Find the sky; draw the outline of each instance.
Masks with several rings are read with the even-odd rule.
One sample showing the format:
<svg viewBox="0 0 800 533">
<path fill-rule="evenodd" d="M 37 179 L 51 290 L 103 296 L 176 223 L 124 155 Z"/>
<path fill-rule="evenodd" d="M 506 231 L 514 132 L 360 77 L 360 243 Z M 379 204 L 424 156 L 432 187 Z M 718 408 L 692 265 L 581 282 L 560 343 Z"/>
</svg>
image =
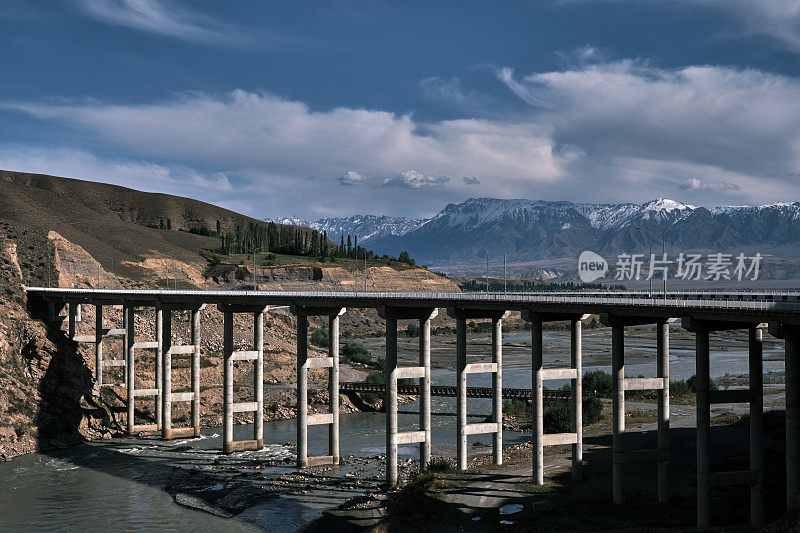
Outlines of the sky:
<svg viewBox="0 0 800 533">
<path fill-rule="evenodd" d="M 296 216 L 311 219 L 358 214 L 427 217 L 451 203 L 474 197 L 520 198 L 605 203 L 638 202 L 664 196 L 695 205 L 752 205 L 800 199 L 800 0 L 557 0 L 490 2 L 279 1 L 77 0 L 3 0 L 0 9 L 0 168 L 93 180 L 205 200 L 258 218 Z"/>
</svg>

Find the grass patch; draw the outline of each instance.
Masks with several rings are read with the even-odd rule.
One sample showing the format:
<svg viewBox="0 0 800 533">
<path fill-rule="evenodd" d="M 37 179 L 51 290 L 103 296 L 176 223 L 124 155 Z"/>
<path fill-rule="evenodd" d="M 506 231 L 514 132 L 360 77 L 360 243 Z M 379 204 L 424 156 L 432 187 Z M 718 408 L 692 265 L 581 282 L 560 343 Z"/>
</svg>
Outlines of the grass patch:
<svg viewBox="0 0 800 533">
<path fill-rule="evenodd" d="M 428 472 L 435 473 L 441 473 L 448 474 L 455 473 L 456 471 L 455 465 L 450 461 L 442 457 L 433 457 L 428 463 L 426 469 Z"/>
</svg>

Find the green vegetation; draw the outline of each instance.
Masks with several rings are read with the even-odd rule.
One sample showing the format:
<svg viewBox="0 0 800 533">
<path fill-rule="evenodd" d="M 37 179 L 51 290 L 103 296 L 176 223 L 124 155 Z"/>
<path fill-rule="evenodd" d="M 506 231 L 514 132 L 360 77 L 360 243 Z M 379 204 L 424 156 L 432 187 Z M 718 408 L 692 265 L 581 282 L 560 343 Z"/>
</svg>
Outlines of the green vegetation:
<svg viewBox="0 0 800 533">
<path fill-rule="evenodd" d="M 544 405 L 543 421 L 545 433 L 563 433 L 572 431 L 572 409 L 570 400 L 559 399 L 546 401 Z M 585 395 L 583 399 L 582 412 L 582 420 L 584 425 L 594 424 L 600 420 L 602 415 L 602 401 L 594 395 Z M 503 411 L 510 416 L 528 421 L 532 419 L 532 406 L 521 400 L 511 400 L 504 403 Z M 569 390 L 569 386 L 565 386 L 563 390 Z"/>
<path fill-rule="evenodd" d="M 434 457 L 428 462 L 426 470 L 429 472 L 449 474 L 456 472 L 455 466 L 452 462 L 442 457 Z"/>
<path fill-rule="evenodd" d="M 362 345 L 355 343 L 347 343 L 343 346 L 340 354 L 343 362 L 346 362 L 364 365 L 373 365 L 372 357 L 368 350 Z"/>
<path fill-rule="evenodd" d="M 409 337 L 419 337 L 420 333 L 420 330 L 418 325 L 414 323 L 408 325 L 405 329 L 405 334 Z"/>
<path fill-rule="evenodd" d="M 329 343 L 329 339 L 328 332 L 322 329 L 318 329 L 313 331 L 310 337 L 310 342 L 314 345 L 321 347 L 327 347 Z"/>
<path fill-rule="evenodd" d="M 584 374 L 583 379 L 583 389 L 585 394 L 588 393 L 593 394 L 601 398 L 612 398 L 613 394 L 613 379 L 611 375 L 602 371 L 598 370 Z M 670 398 L 678 398 L 690 395 L 696 393 L 696 376 L 694 375 L 685 380 L 670 380 Z M 626 391 L 626 397 L 635 400 L 653 400 L 657 399 L 657 391 L 653 390 L 643 390 L 639 391 Z M 712 381 L 710 388 L 713 390 L 718 390 L 718 386 Z M 640 378 L 644 376 L 639 375 Z"/>
</svg>

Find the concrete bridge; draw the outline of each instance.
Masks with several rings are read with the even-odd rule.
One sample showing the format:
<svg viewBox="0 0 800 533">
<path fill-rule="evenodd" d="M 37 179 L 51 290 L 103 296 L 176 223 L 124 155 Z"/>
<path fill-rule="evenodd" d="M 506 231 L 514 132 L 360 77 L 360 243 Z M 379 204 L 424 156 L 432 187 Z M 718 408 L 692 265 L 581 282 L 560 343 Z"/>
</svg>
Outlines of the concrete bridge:
<svg viewBox="0 0 800 533">
<path fill-rule="evenodd" d="M 341 382 L 339 392 L 380 393 L 385 394 L 387 385 L 380 383 L 356 382 Z M 534 399 L 533 389 L 509 388 L 502 388 L 502 399 L 512 399 L 530 401 Z M 456 397 L 458 393 L 458 387 L 436 385 L 431 385 L 429 391 L 430 397 Z M 468 398 L 493 398 L 494 392 L 492 387 L 467 387 L 466 393 Z M 569 400 L 571 396 L 570 392 L 554 389 L 544 389 L 544 400 Z M 408 395 L 419 396 L 421 390 L 419 385 L 406 385 L 398 384 L 397 390 L 399 395 Z"/>
<path fill-rule="evenodd" d="M 263 413 L 263 314 L 275 306 L 288 306 L 297 319 L 297 467 L 339 462 L 339 318 L 347 308 L 376 308 L 386 324 L 386 476 L 389 487 L 397 483 L 398 445 L 419 443 L 421 469 L 430 461 L 431 432 L 430 413 L 430 321 L 442 307 L 456 320 L 457 468 L 467 468 L 467 435 L 493 434 L 493 463 L 502 463 L 502 320 L 510 310 L 522 311 L 523 318 L 531 322 L 533 414 L 533 482 L 543 484 L 544 446 L 572 445 L 572 477 L 582 478 L 582 363 L 581 320 L 588 314 L 600 314 L 602 322 L 611 327 L 613 384 L 613 450 L 612 497 L 615 504 L 625 504 L 624 465 L 649 461 L 657 464 L 658 501 L 670 500 L 669 461 L 669 322 L 677 320 L 696 336 L 697 402 L 697 523 L 700 528 L 711 526 L 710 492 L 717 486 L 746 485 L 751 491 L 751 522 L 757 526 L 764 523 L 763 482 L 764 476 L 762 330 L 785 341 L 786 399 L 786 483 L 787 505 L 800 495 L 800 292 L 680 292 L 653 294 L 642 292 L 476 293 L 334 292 L 70 289 L 30 287 L 27 292 L 31 309 L 46 313 L 55 322 L 63 306 L 67 306 L 68 335 L 76 341 L 95 344 L 97 385 L 103 386 L 103 368 L 123 365 L 127 391 L 128 431 L 158 430 L 165 439 L 199 435 L 200 308 L 216 304 L 224 316 L 224 453 L 263 447 L 263 416 L 256 414 L 252 441 L 233 441 L 233 416 L 235 412 Z M 750 470 L 733 472 L 711 472 L 710 411 L 711 403 L 750 403 Z M 727 391 L 710 391 L 709 332 L 744 328 L 749 331 L 749 389 Z M 633 450 L 625 445 L 625 391 L 647 389 L 658 390 L 658 448 L 651 450 Z M 657 378 L 625 378 L 625 327 L 654 323 L 657 340 Z M 559 434 L 543 433 L 544 380 L 571 379 L 572 431 Z M 554 321 L 569 321 L 571 336 L 571 365 L 564 368 L 543 368 L 542 324 Z M 492 373 L 492 422 L 467 424 L 468 374 Z M 397 380 L 401 378 L 419 379 L 420 415 L 418 430 L 398 432 Z M 467 363 L 467 319 L 492 320 L 492 363 Z M 307 373 L 309 368 L 329 368 L 330 411 L 323 414 L 307 414 Z M 397 320 L 418 320 L 420 329 L 418 366 L 397 366 Z M 254 402 L 233 402 L 233 368 L 236 361 L 255 364 Z M 328 357 L 308 357 L 308 316 L 329 317 Z M 137 350 L 155 350 L 156 382 L 149 389 L 134 389 Z M 189 354 L 192 360 L 191 392 L 172 393 L 172 355 Z M 233 350 L 233 314 L 253 315 L 254 331 L 252 350 Z M 307 456 L 307 429 L 310 424 L 329 426 L 329 453 L 325 456 Z M 152 307 L 156 310 L 155 339 L 135 339 L 134 308 Z M 189 345 L 172 345 L 172 313 L 178 309 L 191 312 Z M 96 306 L 95 335 L 78 337 L 74 329 L 81 305 Z M 147 396 L 155 399 L 157 424 L 135 425 L 134 402 Z M 191 426 L 173 428 L 172 402 L 191 402 Z M 112 361 L 103 359 L 103 342 L 110 337 L 122 337 L 126 358 Z M 103 326 L 103 307 L 123 306 L 124 328 L 115 329 Z"/>
</svg>

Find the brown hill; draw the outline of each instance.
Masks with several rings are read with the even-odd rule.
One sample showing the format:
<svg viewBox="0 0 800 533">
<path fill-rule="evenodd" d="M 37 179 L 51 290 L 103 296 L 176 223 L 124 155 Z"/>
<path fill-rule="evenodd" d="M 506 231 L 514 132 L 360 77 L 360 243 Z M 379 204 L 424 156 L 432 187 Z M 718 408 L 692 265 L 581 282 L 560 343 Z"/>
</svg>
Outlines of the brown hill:
<svg viewBox="0 0 800 533">
<path fill-rule="evenodd" d="M 206 263 L 197 253 L 203 248 L 217 248 L 220 243 L 219 239 L 201 236 L 182 231 L 201 226 L 214 229 L 219 220 L 223 231 L 231 231 L 238 225 L 245 227 L 251 223 L 265 224 L 259 220 L 201 201 L 165 194 L 144 192 L 118 186 L 75 179 L 0 170 L 0 230 L 18 243 L 18 252 L 24 276 L 46 283 L 52 248 L 47 236 L 54 231 L 70 242 L 79 245 L 102 265 L 103 269 L 136 279 L 142 270 L 131 266 L 153 258 L 165 259 L 170 257 L 187 264 L 201 266 Z M 173 231 L 151 228 L 169 219 Z M 301 231 L 312 231 L 303 227 Z"/>
</svg>

